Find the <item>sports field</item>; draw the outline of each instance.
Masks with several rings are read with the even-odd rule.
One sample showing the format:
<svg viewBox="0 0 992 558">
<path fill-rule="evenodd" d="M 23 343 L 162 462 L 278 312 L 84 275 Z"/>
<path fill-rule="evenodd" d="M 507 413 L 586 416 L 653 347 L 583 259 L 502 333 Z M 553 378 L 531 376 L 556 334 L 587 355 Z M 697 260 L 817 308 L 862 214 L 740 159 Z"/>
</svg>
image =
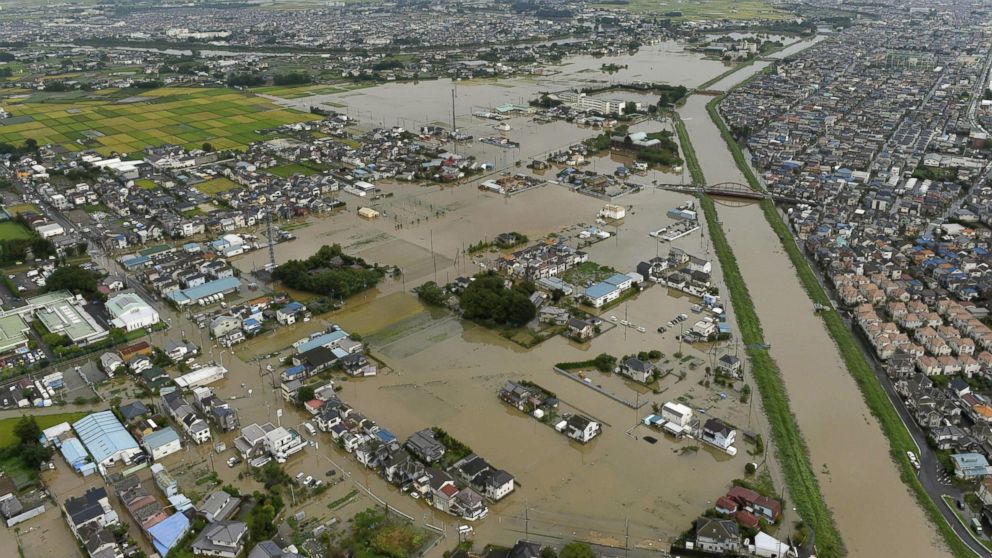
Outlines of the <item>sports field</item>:
<svg viewBox="0 0 992 558">
<path fill-rule="evenodd" d="M 181 145 L 188 148 L 197 148 L 207 141 L 216 149 L 238 149 L 263 138 L 256 132 L 284 124 L 321 118 L 317 116 L 279 107 L 265 99 L 222 88 L 159 88 L 118 101 L 108 100 L 76 99 L 68 102 L 55 102 L 50 98 L 45 103 L 28 101 L 8 104 L 5 108 L 14 116 L 15 123 L 0 127 L 0 143 L 19 144 L 31 137 L 41 144 L 59 144 L 72 151 L 92 148 L 103 154 L 136 152 L 146 147 L 167 144 Z"/>
<path fill-rule="evenodd" d="M 0 240 L 14 240 L 31 238 L 31 232 L 24 226 L 18 223 L 9 221 L 0 222 Z"/>
</svg>

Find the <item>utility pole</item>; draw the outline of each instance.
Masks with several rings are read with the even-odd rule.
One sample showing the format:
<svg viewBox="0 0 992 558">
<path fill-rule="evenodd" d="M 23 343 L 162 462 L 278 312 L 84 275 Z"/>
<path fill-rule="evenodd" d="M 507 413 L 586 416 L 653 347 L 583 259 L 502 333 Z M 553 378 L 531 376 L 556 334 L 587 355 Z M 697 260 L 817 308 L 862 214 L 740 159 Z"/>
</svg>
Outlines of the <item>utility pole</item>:
<svg viewBox="0 0 992 558">
<path fill-rule="evenodd" d="M 452 122 L 452 139 L 453 153 L 457 156 L 457 141 L 455 137 L 456 131 L 455 103 L 456 92 L 457 86 L 454 80 L 452 80 L 453 87 L 451 95 L 452 103 L 451 124 Z"/>
</svg>

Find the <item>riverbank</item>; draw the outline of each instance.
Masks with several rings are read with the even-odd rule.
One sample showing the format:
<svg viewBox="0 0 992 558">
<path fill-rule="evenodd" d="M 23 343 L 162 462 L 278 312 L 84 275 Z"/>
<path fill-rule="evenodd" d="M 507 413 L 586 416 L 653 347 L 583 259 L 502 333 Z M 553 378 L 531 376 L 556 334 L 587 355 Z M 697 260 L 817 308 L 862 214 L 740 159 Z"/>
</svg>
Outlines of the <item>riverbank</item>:
<svg viewBox="0 0 992 558">
<path fill-rule="evenodd" d="M 703 194 L 700 200 L 712 245 L 723 273 L 725 284 L 734 308 L 741 340 L 747 349 L 752 375 L 757 386 L 772 433 L 777 455 L 790 496 L 801 517 L 813 529 L 818 553 L 824 557 L 843 556 L 846 552 L 842 539 L 824 499 L 810 460 L 809 452 L 796 420 L 790 408 L 788 395 L 779 368 L 766 349 L 761 325 L 742 274 L 718 217 L 713 199 Z M 705 184 L 705 178 L 690 138 L 680 117 L 675 116 L 674 120 L 685 159 L 694 183 L 701 186 Z"/>
<path fill-rule="evenodd" d="M 854 380 L 868 408 L 877 421 L 889 445 L 889 453 L 897 468 L 901 480 L 908 488 L 953 555 L 958 557 L 973 556 L 972 552 L 954 532 L 939 510 L 937 503 L 928 495 L 907 457 L 907 451 L 919 451 L 906 426 L 902 421 L 867 359 L 861 350 L 853 334 L 836 310 L 819 313 L 827 330 L 836 345 L 846 369 Z M 772 230 L 777 234 L 806 294 L 816 304 L 831 306 L 830 299 L 794 238 L 792 232 L 770 200 L 764 200 L 761 204 L 762 213 Z M 751 188 L 759 191 L 763 189 L 742 151 L 718 113 L 717 107 L 726 95 L 721 95 L 709 102 L 706 108 L 714 124 L 718 127 L 737 166 Z"/>
<path fill-rule="evenodd" d="M 757 385 L 772 432 L 778 458 L 791 498 L 801 517 L 814 530 L 818 555 L 828 558 L 843 556 L 846 552 L 843 542 L 824 499 L 810 460 L 807 446 L 789 406 L 789 398 L 778 366 L 763 346 L 765 342 L 761 326 L 747 287 L 732 250 L 718 219 L 714 201 L 708 196 L 701 196 L 701 203 L 713 247 L 722 268 L 725 282 L 735 309 L 741 339 L 747 350 L 751 366 L 751 373 Z"/>
</svg>

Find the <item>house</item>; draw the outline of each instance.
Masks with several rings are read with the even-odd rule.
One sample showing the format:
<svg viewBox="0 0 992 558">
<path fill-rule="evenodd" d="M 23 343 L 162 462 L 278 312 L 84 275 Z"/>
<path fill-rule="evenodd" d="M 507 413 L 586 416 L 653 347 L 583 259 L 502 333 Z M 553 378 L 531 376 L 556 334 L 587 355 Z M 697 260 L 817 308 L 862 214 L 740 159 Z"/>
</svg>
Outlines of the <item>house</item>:
<svg viewBox="0 0 992 558">
<path fill-rule="evenodd" d="M 276 319 L 279 324 L 286 325 L 295 324 L 298 318 L 302 318 L 305 314 L 307 309 L 303 304 L 294 301 L 287 304 L 276 311 Z"/>
<path fill-rule="evenodd" d="M 741 366 L 741 361 L 735 356 L 727 354 L 729 355 L 723 355 L 718 361 L 717 365 L 718 371 L 724 374 L 736 377 L 740 376 Z"/>
<path fill-rule="evenodd" d="M 182 447 L 179 435 L 170 425 L 160 430 L 150 433 L 142 438 L 141 445 L 151 457 L 153 461 L 157 461 L 167 456 L 180 451 Z"/>
<path fill-rule="evenodd" d="M 437 461 L 445 454 L 445 447 L 435 438 L 434 433 L 431 429 L 424 429 L 414 433 L 405 443 L 406 448 L 416 457 L 429 464 Z"/>
<path fill-rule="evenodd" d="M 735 486 L 728 491 L 727 496 L 749 511 L 766 519 L 771 522 L 776 522 L 781 515 L 781 505 L 779 501 L 763 496 L 752 490 L 743 487 Z"/>
<path fill-rule="evenodd" d="M 243 322 L 240 318 L 230 315 L 223 315 L 215 318 L 209 323 L 209 330 L 212 337 L 217 338 L 223 337 L 235 331 L 240 331 Z"/>
<path fill-rule="evenodd" d="M 294 430 L 279 426 L 269 431 L 264 435 L 263 444 L 266 450 L 275 458 L 280 462 L 284 461 L 287 457 L 303 450 L 307 445 L 304 439 Z"/>
<path fill-rule="evenodd" d="M 652 363 L 631 357 L 626 359 L 619 364 L 616 369 L 616 373 L 626 376 L 635 381 L 641 383 L 647 383 L 652 380 L 657 369 Z"/>
<path fill-rule="evenodd" d="M 106 527 L 118 524 L 119 520 L 116 512 L 109 503 L 108 493 L 103 486 L 88 489 L 82 496 L 68 499 L 64 502 L 63 507 L 71 530 L 79 538 L 79 530 L 86 525 L 94 524 L 100 527 Z"/>
<path fill-rule="evenodd" d="M 703 441 L 721 449 L 732 455 L 736 454 L 736 448 L 733 447 L 736 437 L 736 431 L 717 418 L 710 418 L 704 424 L 701 437 Z"/>
<path fill-rule="evenodd" d="M 225 558 L 236 558 L 244 548 L 248 531 L 247 525 L 239 521 L 217 521 L 206 526 L 192 543 L 192 554 L 203 556 L 215 556 Z"/>
<path fill-rule="evenodd" d="M 118 410 L 125 421 L 129 423 L 135 419 L 146 415 L 150 412 L 143 402 L 135 400 L 136 401 L 126 404 L 120 406 Z"/>
<path fill-rule="evenodd" d="M 667 402 L 661 407 L 661 418 L 667 422 L 673 423 L 683 428 L 689 425 L 692 419 L 693 414 L 692 409 L 685 405 L 679 403 Z"/>
<path fill-rule="evenodd" d="M 573 415 L 565 421 L 565 433 L 571 438 L 583 443 L 587 443 L 599 434 L 601 430 L 599 423 L 580 415 Z"/>
<path fill-rule="evenodd" d="M 271 540 L 264 540 L 254 546 L 249 553 L 247 558 L 301 558 L 298 554 L 294 552 L 284 551 Z"/>
<path fill-rule="evenodd" d="M 569 318 L 566 323 L 568 337 L 580 341 L 585 341 L 592 338 L 595 333 L 595 325 L 589 321 L 577 318 Z"/>
<path fill-rule="evenodd" d="M 992 474 L 992 470 L 985 456 L 976 452 L 952 454 L 951 459 L 954 466 L 954 472 L 956 477 L 963 479 L 980 479 L 988 475 Z"/>
<path fill-rule="evenodd" d="M 108 352 L 101 355 L 100 360 L 101 368 L 109 377 L 113 377 L 115 372 L 124 366 L 124 360 L 116 354 Z"/>
<path fill-rule="evenodd" d="M 354 353 L 342 357 L 339 361 L 345 372 L 351 376 L 356 377 L 362 377 L 375 376 L 377 372 L 377 366 L 372 362 L 362 353 Z"/>
<path fill-rule="evenodd" d="M 740 553 L 742 549 L 741 537 L 737 523 L 731 520 L 702 517 L 696 521 L 695 546 L 697 550 L 714 553 L 731 554 L 735 555 Z"/>
<path fill-rule="evenodd" d="M 240 499 L 232 496 L 226 492 L 220 490 L 211 493 L 206 499 L 198 508 L 198 512 L 210 523 L 226 520 L 233 515 L 240 505 Z"/>
</svg>

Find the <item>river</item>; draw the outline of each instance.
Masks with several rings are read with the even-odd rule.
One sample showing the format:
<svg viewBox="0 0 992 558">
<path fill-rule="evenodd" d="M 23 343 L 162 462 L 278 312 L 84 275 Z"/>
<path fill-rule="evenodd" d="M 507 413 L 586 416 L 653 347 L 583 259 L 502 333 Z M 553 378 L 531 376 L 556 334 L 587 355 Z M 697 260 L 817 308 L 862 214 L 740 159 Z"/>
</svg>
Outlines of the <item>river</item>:
<svg viewBox="0 0 992 558">
<path fill-rule="evenodd" d="M 870 413 L 852 377 L 848 373 L 833 342 L 795 275 L 795 270 L 757 204 L 718 205 L 719 214 L 758 313 L 770 351 L 781 370 L 795 416 L 810 451 L 813 469 L 851 556 L 884 556 L 931 557 L 948 553 L 935 530 L 900 479 L 898 471 L 889 454 L 889 446 L 876 420 Z M 735 182 L 746 184 L 717 128 L 706 113 L 706 105 L 712 98 L 696 95 L 680 110 L 708 183 Z M 764 61 L 730 76 L 712 87 L 725 90 L 763 68 Z"/>
</svg>

